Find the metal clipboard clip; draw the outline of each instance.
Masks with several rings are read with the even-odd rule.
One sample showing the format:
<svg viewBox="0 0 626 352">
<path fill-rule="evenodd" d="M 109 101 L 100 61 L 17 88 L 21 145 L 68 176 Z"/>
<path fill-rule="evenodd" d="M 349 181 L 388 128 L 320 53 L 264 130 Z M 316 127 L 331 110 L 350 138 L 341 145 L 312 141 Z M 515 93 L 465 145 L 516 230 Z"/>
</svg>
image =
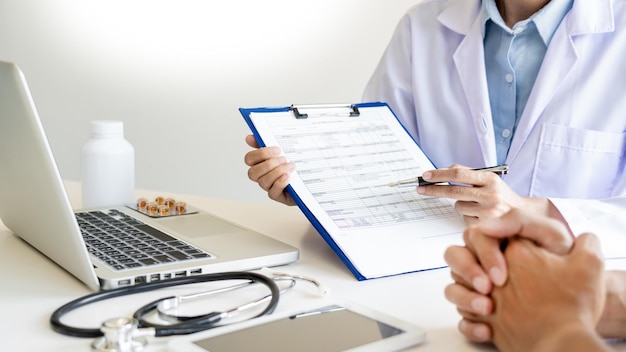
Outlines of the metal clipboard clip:
<svg viewBox="0 0 626 352">
<path fill-rule="evenodd" d="M 360 116 L 360 112 L 356 104 L 329 104 L 307 105 L 298 105 L 292 104 L 289 110 L 293 111 L 295 118 L 300 119 L 305 119 L 309 117 L 309 113 L 303 113 L 302 110 L 320 110 L 324 109 L 335 110 L 339 110 L 348 109 L 348 112 L 346 112 L 346 116 L 355 117 Z M 336 111 L 335 112 L 321 113 L 314 114 L 314 116 L 334 115 L 336 116 L 342 113 Z"/>
</svg>

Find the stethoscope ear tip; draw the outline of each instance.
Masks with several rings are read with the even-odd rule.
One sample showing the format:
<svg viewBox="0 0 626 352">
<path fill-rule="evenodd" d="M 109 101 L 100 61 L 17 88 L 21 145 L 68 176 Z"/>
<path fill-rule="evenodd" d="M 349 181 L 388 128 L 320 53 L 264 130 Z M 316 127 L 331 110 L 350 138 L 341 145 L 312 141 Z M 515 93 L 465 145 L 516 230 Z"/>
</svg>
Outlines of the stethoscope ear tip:
<svg viewBox="0 0 626 352">
<path fill-rule="evenodd" d="M 317 294 L 321 297 L 325 297 L 330 293 L 330 289 L 314 279 L 306 276 L 298 275 L 294 275 L 286 273 L 281 272 L 277 272 L 268 267 L 264 267 L 259 270 L 261 274 L 274 279 L 279 278 L 289 280 L 302 280 L 307 281 L 311 283 L 317 287 Z"/>
<path fill-rule="evenodd" d="M 272 277 L 274 276 L 274 271 L 271 269 L 267 267 L 264 267 L 260 269 L 260 274 L 264 275 L 271 278 Z"/>
<path fill-rule="evenodd" d="M 318 291 L 318 295 L 321 297 L 325 297 L 329 295 L 330 293 L 330 289 L 325 286 L 320 284 L 317 288 Z"/>
</svg>

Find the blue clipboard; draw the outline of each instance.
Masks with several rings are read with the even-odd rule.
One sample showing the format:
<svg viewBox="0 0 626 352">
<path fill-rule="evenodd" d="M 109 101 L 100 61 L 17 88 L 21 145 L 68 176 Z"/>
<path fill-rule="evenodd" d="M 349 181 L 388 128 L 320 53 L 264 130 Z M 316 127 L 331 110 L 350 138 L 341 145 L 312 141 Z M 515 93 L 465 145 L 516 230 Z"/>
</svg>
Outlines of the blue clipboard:
<svg viewBox="0 0 626 352">
<path fill-rule="evenodd" d="M 337 244 L 329 233 L 317 219 L 290 185 L 286 188 L 300 209 L 314 227 L 331 248 L 357 279 L 361 281 L 368 279 L 360 273 L 345 254 L 341 248 Z M 284 107 L 272 107 L 250 108 L 240 108 L 239 111 L 243 116 L 251 131 L 260 147 L 265 147 L 266 145 L 262 139 L 251 119 L 250 114 L 254 112 L 286 112 L 294 109 L 294 106 L 286 106 Z M 377 106 L 388 106 L 386 103 L 376 102 L 371 103 L 353 104 L 349 107 L 354 107 L 361 108 Z M 297 106 L 295 112 L 298 113 Z"/>
</svg>

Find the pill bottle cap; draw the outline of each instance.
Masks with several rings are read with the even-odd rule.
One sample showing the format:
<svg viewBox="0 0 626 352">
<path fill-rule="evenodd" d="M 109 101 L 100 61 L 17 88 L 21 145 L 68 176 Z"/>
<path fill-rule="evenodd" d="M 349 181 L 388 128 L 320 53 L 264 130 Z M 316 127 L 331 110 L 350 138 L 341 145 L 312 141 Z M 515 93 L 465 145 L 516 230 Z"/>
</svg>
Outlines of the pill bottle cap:
<svg viewBox="0 0 626 352">
<path fill-rule="evenodd" d="M 124 127 L 122 121 L 110 120 L 94 120 L 91 124 L 91 137 L 123 137 L 124 133 Z"/>
</svg>

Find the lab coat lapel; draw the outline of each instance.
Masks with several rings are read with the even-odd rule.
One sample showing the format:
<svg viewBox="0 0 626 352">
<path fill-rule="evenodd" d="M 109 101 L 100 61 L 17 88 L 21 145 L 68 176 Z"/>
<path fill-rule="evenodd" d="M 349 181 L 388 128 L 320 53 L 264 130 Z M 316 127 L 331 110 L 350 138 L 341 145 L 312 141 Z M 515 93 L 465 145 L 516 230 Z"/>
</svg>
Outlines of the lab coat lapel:
<svg viewBox="0 0 626 352">
<path fill-rule="evenodd" d="M 611 0 L 575 0 L 573 7 L 564 19 L 552 38 L 536 80 L 519 123 L 510 147 L 507 162 L 512 163 L 535 126 L 538 120 L 578 60 L 578 56 L 576 47 L 577 37 L 595 33 L 609 32 L 614 30 L 614 21 Z"/>
<path fill-rule="evenodd" d="M 507 161 L 510 165 L 519 152 L 535 125 L 542 113 L 550 102 L 572 68 L 577 60 L 577 55 L 571 40 L 563 37 L 569 37 L 569 33 L 561 26 L 556 32 L 547 51 L 534 85 L 524 110 L 521 116 L 513 139 L 509 151 Z"/>
<path fill-rule="evenodd" d="M 493 165 L 497 159 L 494 138 L 493 125 L 489 100 L 484 61 L 482 26 L 480 18 L 480 1 L 456 1 L 440 15 L 439 19 L 443 25 L 464 36 L 453 56 L 454 65 L 459 76 L 474 127 L 473 131 L 467 133 L 475 133 L 480 145 L 485 165 Z"/>
</svg>

